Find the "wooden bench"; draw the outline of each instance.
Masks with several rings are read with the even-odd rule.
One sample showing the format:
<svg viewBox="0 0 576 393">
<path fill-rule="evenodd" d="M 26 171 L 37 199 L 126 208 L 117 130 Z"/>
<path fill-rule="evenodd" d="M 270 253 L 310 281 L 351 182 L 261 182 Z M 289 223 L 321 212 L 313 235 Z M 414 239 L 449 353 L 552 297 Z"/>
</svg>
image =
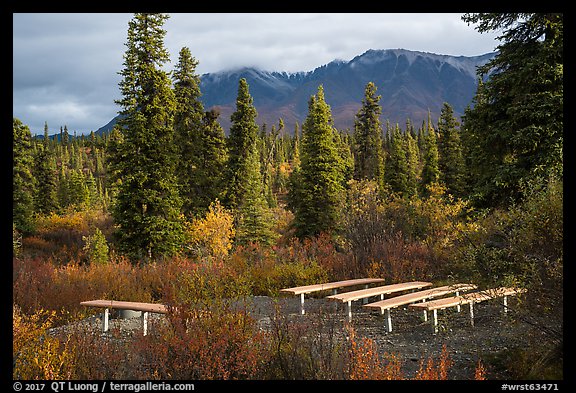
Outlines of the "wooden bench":
<svg viewBox="0 0 576 393">
<path fill-rule="evenodd" d="M 450 297 L 441 299 L 433 300 L 427 302 L 411 304 L 409 307 L 426 311 L 433 311 L 433 317 L 432 321 L 434 333 L 438 333 L 437 310 L 456 306 L 457 307 L 465 304 L 469 304 L 471 324 L 474 325 L 474 312 L 473 307 L 475 303 L 493 299 L 503 297 L 503 311 L 507 312 L 508 308 L 507 301 L 507 297 L 519 294 L 526 292 L 526 289 L 505 287 L 500 287 L 466 294 L 459 296 Z"/>
<path fill-rule="evenodd" d="M 336 293 L 337 289 L 360 285 L 364 285 L 368 288 L 368 285 L 374 283 L 383 282 L 386 280 L 379 278 L 361 278 L 359 279 L 355 279 L 340 281 L 317 284 L 281 289 L 280 292 L 286 293 L 290 293 L 294 295 L 300 295 L 300 310 L 302 315 L 305 315 L 304 304 L 304 295 L 309 293 L 327 290 L 333 290 L 334 294 Z"/>
<path fill-rule="evenodd" d="M 347 303 L 347 308 L 348 320 L 351 320 L 352 316 L 351 311 L 351 302 L 356 300 L 367 299 L 370 297 L 379 295 L 382 300 L 384 295 L 407 290 L 418 289 L 424 287 L 432 286 L 433 284 L 429 282 L 417 281 L 412 282 L 400 283 L 370 288 L 328 296 L 327 299 Z"/>
<path fill-rule="evenodd" d="M 379 310 L 383 315 L 386 311 L 386 325 L 388 333 L 392 331 L 392 327 L 390 309 L 413 303 L 420 301 L 424 301 L 430 298 L 442 296 L 451 293 L 455 292 L 457 297 L 460 291 L 472 290 L 477 288 L 477 286 L 473 284 L 453 284 L 424 290 L 394 297 L 387 299 L 364 305 L 364 307 Z M 427 320 L 427 312 L 424 310 L 424 319 Z"/>
<path fill-rule="evenodd" d="M 161 304 L 157 304 L 136 302 L 105 300 L 94 300 L 90 301 L 84 301 L 79 304 L 90 307 L 105 308 L 103 315 L 102 322 L 102 328 L 103 332 L 107 332 L 109 328 L 109 310 L 114 309 L 140 311 L 142 312 L 141 317 L 143 329 L 143 335 L 147 335 L 147 322 L 149 313 L 155 313 L 166 314 L 168 311 L 168 307 Z"/>
</svg>

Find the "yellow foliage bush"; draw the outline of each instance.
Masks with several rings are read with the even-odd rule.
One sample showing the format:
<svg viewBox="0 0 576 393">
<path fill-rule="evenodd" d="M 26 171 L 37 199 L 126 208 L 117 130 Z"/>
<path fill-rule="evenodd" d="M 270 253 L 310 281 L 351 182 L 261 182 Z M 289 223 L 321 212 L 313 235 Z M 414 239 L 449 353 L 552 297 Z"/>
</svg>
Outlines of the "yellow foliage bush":
<svg viewBox="0 0 576 393">
<path fill-rule="evenodd" d="M 73 351 L 68 348 L 66 343 L 62 344 L 58 339 L 48 335 L 48 330 L 52 325 L 55 312 L 40 310 L 30 316 L 23 315 L 17 305 L 13 305 L 13 379 L 31 380 L 36 379 L 43 380 L 70 379 L 73 373 L 72 364 Z"/>
<path fill-rule="evenodd" d="M 231 212 L 226 209 L 217 200 L 211 204 L 205 218 L 196 219 L 187 224 L 186 232 L 188 237 L 188 248 L 193 255 L 202 258 L 209 258 L 220 259 L 227 256 L 232 246 L 232 240 L 235 234 L 235 230 L 233 222 L 234 218 Z"/>
</svg>

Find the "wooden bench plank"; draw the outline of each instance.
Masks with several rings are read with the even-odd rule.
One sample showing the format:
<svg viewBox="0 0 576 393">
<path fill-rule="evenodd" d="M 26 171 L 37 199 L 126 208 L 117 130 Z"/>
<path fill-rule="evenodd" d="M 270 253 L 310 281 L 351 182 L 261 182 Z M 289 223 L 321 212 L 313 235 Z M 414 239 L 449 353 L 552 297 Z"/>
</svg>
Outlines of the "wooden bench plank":
<svg viewBox="0 0 576 393">
<path fill-rule="evenodd" d="M 386 327 L 388 332 L 392 332 L 392 326 L 390 309 L 434 297 L 437 297 L 456 292 L 469 290 L 478 288 L 473 284 L 454 284 L 445 286 L 433 288 L 421 291 L 406 294 L 364 305 L 364 307 L 375 309 L 378 309 L 382 314 L 386 311 Z M 424 310 L 424 319 L 427 320 L 427 312 Z"/>
<path fill-rule="evenodd" d="M 412 282 L 409 282 L 393 284 L 359 290 L 328 296 L 327 299 L 345 302 L 353 301 L 374 296 L 394 293 L 406 290 L 417 289 L 424 287 L 432 286 L 433 284 L 429 282 L 416 281 Z"/>
<path fill-rule="evenodd" d="M 280 292 L 290 293 L 296 295 L 304 293 L 306 294 L 308 293 L 326 290 L 335 289 L 352 286 L 366 284 L 376 283 L 380 282 L 384 282 L 386 280 L 379 278 L 362 278 L 358 279 L 355 279 L 340 281 L 317 284 L 281 289 Z"/>
<path fill-rule="evenodd" d="M 500 287 L 466 294 L 447 298 L 434 300 L 426 302 L 410 304 L 409 308 L 421 309 L 434 312 L 432 321 L 434 332 L 436 334 L 438 330 L 437 313 L 438 310 L 456 306 L 458 307 L 465 304 L 469 304 L 470 316 L 470 320 L 473 327 L 474 323 L 474 311 L 473 307 L 475 302 L 476 303 L 501 297 L 505 298 L 503 299 L 504 312 L 507 312 L 507 297 L 510 296 L 520 294 L 526 292 L 526 289 L 505 287 Z"/>
<path fill-rule="evenodd" d="M 433 285 L 429 282 L 416 281 L 412 282 L 400 283 L 374 287 L 361 290 L 346 292 L 341 294 L 337 294 L 326 297 L 330 300 L 339 301 L 347 304 L 347 310 L 348 320 L 351 321 L 352 317 L 352 310 L 351 302 L 360 299 L 366 299 L 372 296 L 380 295 L 382 299 L 385 294 L 389 294 L 406 290 L 417 289 Z"/>
<path fill-rule="evenodd" d="M 466 294 L 459 296 L 450 297 L 441 299 L 433 300 L 427 302 L 411 304 L 409 307 L 414 308 L 424 309 L 428 311 L 431 311 L 435 309 L 442 309 L 465 304 L 472 302 L 476 303 L 500 297 L 514 295 L 525 292 L 525 289 L 509 288 L 501 287 L 503 288 L 498 288 L 480 291 Z"/>
<path fill-rule="evenodd" d="M 122 301 L 106 300 L 98 299 L 100 300 L 85 301 L 80 303 L 81 305 L 93 307 L 106 308 L 119 309 L 139 311 L 166 314 L 168 311 L 167 305 L 159 304 L 136 302 Z"/>
<path fill-rule="evenodd" d="M 282 289 L 279 291 L 285 293 L 289 293 L 300 296 L 300 312 L 303 316 L 305 314 L 304 303 L 304 298 L 305 294 L 315 292 L 333 289 L 334 293 L 337 289 L 342 288 L 359 285 L 368 285 L 374 283 L 383 282 L 386 280 L 379 278 L 358 278 L 360 279 L 355 279 L 332 282 L 302 286 Z"/>
<path fill-rule="evenodd" d="M 442 296 L 451 293 L 475 289 L 478 287 L 473 284 L 454 284 L 445 286 L 433 288 L 421 291 L 406 294 L 364 305 L 364 307 L 376 309 L 383 311 L 390 308 L 394 308 L 399 306 L 417 302 L 421 300 Z"/>
</svg>

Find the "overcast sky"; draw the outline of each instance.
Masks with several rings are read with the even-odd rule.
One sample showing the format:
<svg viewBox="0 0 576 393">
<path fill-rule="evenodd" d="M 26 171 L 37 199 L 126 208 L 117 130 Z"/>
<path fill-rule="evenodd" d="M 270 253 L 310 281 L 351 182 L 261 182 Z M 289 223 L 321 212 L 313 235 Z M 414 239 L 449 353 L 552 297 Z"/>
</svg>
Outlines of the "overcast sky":
<svg viewBox="0 0 576 393">
<path fill-rule="evenodd" d="M 196 72 L 200 74 L 215 72 L 242 66 L 255 66 L 263 70 L 292 72 L 312 70 L 335 59 L 349 60 L 369 49 L 392 49 L 399 48 L 451 55 L 473 56 L 495 51 L 498 33 L 479 33 L 460 19 L 462 14 L 329 13 L 325 14 L 285 13 L 216 13 L 182 14 L 172 14 L 163 27 L 166 31 L 165 44 L 171 56 L 170 71 L 176 63 L 179 50 L 186 45 L 199 63 Z M 60 127 L 66 125 L 71 134 L 75 131 L 79 134 L 95 131 L 116 116 L 119 109 L 113 101 L 120 98 L 118 84 L 122 67 L 128 24 L 134 14 L 101 13 L 97 14 L 51 13 L 13 14 L 13 115 L 30 127 L 32 133 L 43 133 L 44 123 L 48 124 L 50 135 L 59 132 Z"/>
</svg>

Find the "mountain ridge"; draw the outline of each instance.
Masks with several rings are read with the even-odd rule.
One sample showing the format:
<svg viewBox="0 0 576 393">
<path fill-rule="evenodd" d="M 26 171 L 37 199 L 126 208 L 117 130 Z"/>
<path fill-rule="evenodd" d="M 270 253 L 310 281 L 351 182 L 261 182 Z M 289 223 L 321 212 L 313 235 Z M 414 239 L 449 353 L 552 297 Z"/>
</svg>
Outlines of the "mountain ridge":
<svg viewBox="0 0 576 393">
<path fill-rule="evenodd" d="M 398 48 L 394 49 L 370 49 L 348 60 L 335 59 L 310 71 L 288 72 L 263 70 L 253 67 L 241 67 L 214 73 L 207 73 L 200 76 L 201 99 L 206 110 L 217 108 L 220 113 L 219 121 L 227 134 L 230 126 L 230 116 L 235 110 L 239 78 L 246 78 L 258 113 L 257 124 L 266 123 L 268 127 L 278 123 L 279 118 L 283 119 L 286 131 L 292 133 L 297 122 L 301 125 L 306 117 L 309 97 L 316 93 L 319 85 L 323 84 L 326 102 L 331 108 L 335 126 L 339 129 L 353 129 L 355 114 L 362 104 L 366 84 L 373 81 L 377 87 L 377 94 L 381 95 L 382 122 L 405 124 L 408 119 L 417 127 L 431 113 L 433 121 L 437 121 L 443 103 L 448 102 L 453 108 L 456 116 L 461 116 L 476 92 L 477 83 L 476 68 L 487 63 L 497 52 L 492 52 L 476 56 L 454 56 Z M 99 133 L 109 131 L 116 122 L 112 121 L 95 132 Z"/>
</svg>

